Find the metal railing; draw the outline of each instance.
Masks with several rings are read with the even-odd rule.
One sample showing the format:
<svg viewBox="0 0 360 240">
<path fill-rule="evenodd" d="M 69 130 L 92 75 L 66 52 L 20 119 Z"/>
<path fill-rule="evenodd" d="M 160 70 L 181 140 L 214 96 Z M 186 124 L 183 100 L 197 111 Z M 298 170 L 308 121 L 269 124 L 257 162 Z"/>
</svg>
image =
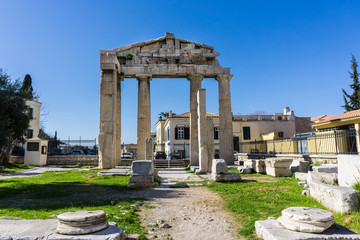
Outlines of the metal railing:
<svg viewBox="0 0 360 240">
<path fill-rule="evenodd" d="M 338 130 L 322 132 L 316 132 L 309 136 L 301 136 L 293 138 L 260 141 L 244 142 L 239 143 L 239 152 L 244 153 L 283 154 L 298 154 L 321 155 L 353 154 L 358 154 L 360 146 L 359 135 L 359 131 L 351 129 L 349 130 Z"/>
</svg>

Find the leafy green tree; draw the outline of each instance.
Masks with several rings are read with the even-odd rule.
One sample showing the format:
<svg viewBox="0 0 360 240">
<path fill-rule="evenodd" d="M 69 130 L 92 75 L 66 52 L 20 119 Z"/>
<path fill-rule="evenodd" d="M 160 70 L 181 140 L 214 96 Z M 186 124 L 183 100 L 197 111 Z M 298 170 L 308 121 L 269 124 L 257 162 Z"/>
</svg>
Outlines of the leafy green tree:
<svg viewBox="0 0 360 240">
<path fill-rule="evenodd" d="M 343 88 L 342 90 L 344 95 L 343 95 L 345 103 L 343 107 L 344 107 L 346 111 L 350 111 L 360 109 L 360 89 L 358 75 L 357 69 L 358 65 L 356 61 L 356 58 L 352 55 L 351 65 L 352 71 L 353 72 L 349 72 L 350 76 L 353 80 L 353 82 L 350 86 L 353 90 L 353 91 L 352 95 L 349 95 Z"/>
<path fill-rule="evenodd" d="M 0 137 L 0 164 L 6 165 L 9 161 L 10 155 L 17 141 L 24 142 L 24 137 L 28 128 L 30 119 L 29 113 L 29 109 L 25 102 L 25 96 L 24 92 L 20 91 L 21 88 L 18 80 L 12 81 L 9 75 L 0 68 Z"/>
<path fill-rule="evenodd" d="M 26 99 L 30 99 L 31 100 L 33 99 L 33 95 L 32 80 L 31 76 L 28 74 L 26 74 L 24 79 L 20 90 L 23 94 Z"/>
</svg>

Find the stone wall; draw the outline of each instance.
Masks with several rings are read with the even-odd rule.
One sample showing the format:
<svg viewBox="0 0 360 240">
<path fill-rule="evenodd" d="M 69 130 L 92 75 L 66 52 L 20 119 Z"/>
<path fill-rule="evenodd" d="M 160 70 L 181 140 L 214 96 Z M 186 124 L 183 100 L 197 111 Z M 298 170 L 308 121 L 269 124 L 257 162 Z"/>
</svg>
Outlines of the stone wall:
<svg viewBox="0 0 360 240">
<path fill-rule="evenodd" d="M 293 154 L 270 154 L 250 153 L 238 153 L 237 156 L 237 160 L 241 161 L 245 159 L 256 159 L 277 158 L 291 158 L 295 160 L 304 161 L 309 161 L 313 163 L 318 162 L 322 164 L 328 163 L 329 164 L 337 164 L 338 160 L 336 155 L 313 155 Z"/>
<path fill-rule="evenodd" d="M 86 156 L 88 155 L 80 156 L 76 156 L 67 155 L 63 156 L 48 156 L 47 159 L 47 164 L 50 165 L 74 165 L 78 164 L 85 165 L 98 165 L 98 156 Z"/>
<path fill-rule="evenodd" d="M 11 163 L 15 163 L 22 164 L 24 163 L 24 156 L 10 156 L 9 162 Z"/>
<path fill-rule="evenodd" d="M 89 155 L 77 156 L 68 155 L 65 155 L 61 156 L 48 156 L 47 159 L 47 164 L 50 165 L 75 165 L 79 163 L 79 164 L 84 165 L 98 165 L 98 160 L 99 160 L 98 156 Z M 22 156 L 11 156 L 10 159 L 10 163 L 16 163 L 23 164 L 24 162 L 24 157 Z M 134 159 L 122 159 L 120 165 L 123 166 L 131 166 Z"/>
</svg>

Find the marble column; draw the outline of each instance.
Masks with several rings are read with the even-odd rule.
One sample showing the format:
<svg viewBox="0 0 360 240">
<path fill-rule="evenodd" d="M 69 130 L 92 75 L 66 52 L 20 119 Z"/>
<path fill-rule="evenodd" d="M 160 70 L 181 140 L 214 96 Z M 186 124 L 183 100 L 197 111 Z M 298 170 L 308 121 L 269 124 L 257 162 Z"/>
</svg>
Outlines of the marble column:
<svg viewBox="0 0 360 240">
<path fill-rule="evenodd" d="M 154 150 L 153 137 L 152 139 L 151 137 L 146 139 L 146 145 L 145 150 L 146 154 L 145 156 L 145 160 L 152 160 L 154 159 L 153 154 Z"/>
<path fill-rule="evenodd" d="M 233 138 L 232 115 L 231 106 L 230 85 L 230 81 L 234 75 L 226 74 L 223 75 L 219 75 L 215 78 L 218 82 L 219 94 L 219 136 L 220 154 L 220 158 L 224 159 L 227 164 L 233 164 L 234 160 L 233 159 Z"/>
<path fill-rule="evenodd" d="M 115 113 L 115 127 L 116 125 L 115 132 L 115 164 L 116 166 L 120 166 L 121 164 L 121 83 L 124 79 L 124 77 L 123 77 L 118 74 L 118 77 L 116 87 L 116 94 Z"/>
<path fill-rule="evenodd" d="M 201 81 L 205 77 L 199 74 L 193 74 L 188 76 L 188 81 L 190 81 L 190 165 L 193 165 L 198 166 L 199 164 L 199 160 L 198 131 L 198 125 L 197 120 L 198 122 L 197 107 L 197 90 L 201 88 Z"/>
<path fill-rule="evenodd" d="M 150 103 L 150 82 L 152 78 L 150 74 L 137 74 L 136 77 L 138 81 L 138 110 L 137 133 L 137 160 L 145 160 L 146 156 L 146 139 L 151 137 L 150 133 L 151 129 Z"/>
<path fill-rule="evenodd" d="M 212 166 L 212 161 L 214 158 L 214 154 L 215 150 L 214 145 L 214 126 L 213 119 L 209 117 L 206 119 L 207 125 L 207 129 L 208 147 L 208 161 L 209 167 L 208 165 L 209 172 L 211 172 Z"/>
<path fill-rule="evenodd" d="M 198 108 L 197 106 L 198 112 L 197 110 L 198 116 L 198 133 L 199 153 L 199 174 L 210 172 L 208 158 L 208 135 L 207 131 L 208 131 L 206 116 L 206 90 L 204 89 L 198 89 L 197 92 L 197 102 Z"/>
<path fill-rule="evenodd" d="M 101 75 L 100 98 L 100 113 L 99 136 L 99 168 L 106 168 L 106 169 L 115 167 L 116 157 L 117 153 L 116 138 L 119 137 L 120 139 L 120 132 L 117 132 L 117 124 L 116 120 L 117 113 L 116 109 L 117 103 L 117 99 L 120 99 L 120 95 L 118 98 L 118 93 L 117 89 L 118 83 L 117 69 L 109 70 L 102 70 Z"/>
</svg>

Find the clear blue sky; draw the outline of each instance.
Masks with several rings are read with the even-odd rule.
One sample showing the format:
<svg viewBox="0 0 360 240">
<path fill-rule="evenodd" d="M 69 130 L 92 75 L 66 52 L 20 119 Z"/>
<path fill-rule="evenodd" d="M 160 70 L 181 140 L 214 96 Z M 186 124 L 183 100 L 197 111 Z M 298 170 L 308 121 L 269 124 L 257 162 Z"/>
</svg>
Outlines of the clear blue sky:
<svg viewBox="0 0 360 240">
<path fill-rule="evenodd" d="M 98 136 L 100 71 L 99 66 L 99 49 L 111 49 L 133 43 L 163 36 L 165 32 L 172 32 L 178 37 L 213 46 L 220 54 L 219 59 L 221 66 L 230 67 L 234 76 L 231 82 L 232 106 L 234 114 L 247 114 L 261 110 L 271 114 L 282 111 L 288 105 L 297 115 L 313 117 L 324 114 L 341 115 L 343 102 L 341 88 L 348 90 L 351 53 L 360 60 L 360 0 L 276 1 L 208 1 L 92 1 L 70 0 L 36 1 L 0 0 L 1 11 L 0 18 L 0 66 L 14 79 L 18 78 L 22 80 L 27 73 L 31 75 L 34 88 L 44 104 L 44 110 L 47 114 L 44 124 L 46 131 L 52 133 L 57 129 L 59 138 L 84 139 L 94 139 Z M 189 112 L 189 82 L 184 79 L 153 79 L 151 83 L 151 106 L 153 131 L 159 112 L 172 110 L 177 113 Z M 122 86 L 122 140 L 127 143 L 136 142 L 137 96 L 137 83 L 135 79 L 126 79 Z M 218 113 L 218 88 L 215 80 L 205 79 L 202 84 L 207 90 L 207 111 Z"/>
</svg>

